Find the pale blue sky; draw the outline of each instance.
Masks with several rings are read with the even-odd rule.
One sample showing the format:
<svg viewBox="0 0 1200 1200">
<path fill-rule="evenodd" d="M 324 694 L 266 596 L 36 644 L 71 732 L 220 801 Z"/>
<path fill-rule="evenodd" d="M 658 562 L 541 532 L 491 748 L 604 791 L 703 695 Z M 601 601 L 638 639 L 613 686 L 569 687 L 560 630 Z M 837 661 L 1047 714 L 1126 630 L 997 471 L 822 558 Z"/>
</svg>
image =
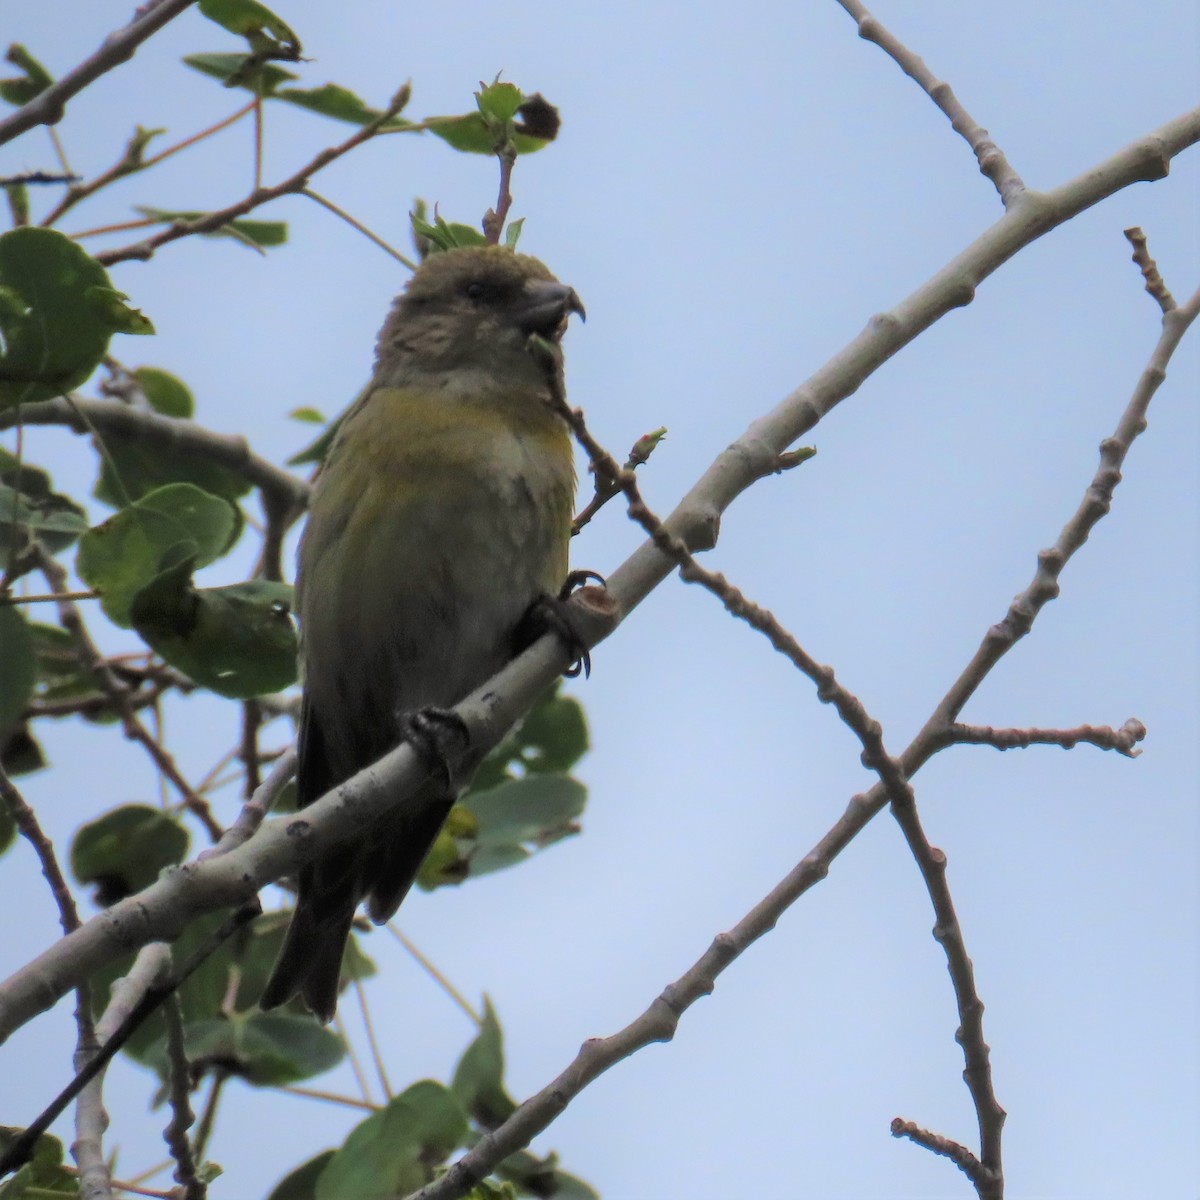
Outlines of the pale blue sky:
<svg viewBox="0 0 1200 1200">
<path fill-rule="evenodd" d="M 671 432 L 642 478 L 648 501 L 665 513 L 730 440 L 1002 214 L 994 192 L 935 106 L 828 0 L 806 4 L 511 6 L 277 3 L 304 40 L 309 85 L 338 80 L 378 104 L 411 76 L 414 116 L 466 110 L 473 87 L 497 72 L 561 106 L 561 141 L 516 168 L 514 214 L 527 217 L 523 244 L 579 290 L 590 318 L 568 334 L 570 395 L 615 452 L 658 424 Z M 929 837 L 943 849 L 987 1016 L 1011 1200 L 1195 1197 L 1197 1098 L 1197 352 L 1194 332 L 1177 355 L 1107 518 L 1063 576 L 1063 593 L 970 705 L 965 719 L 999 726 L 1146 723 L 1151 733 L 1137 762 L 1095 751 L 961 749 L 938 757 L 915 780 Z M 836 410 L 809 438 L 821 453 L 797 473 L 758 485 L 731 509 L 711 561 L 776 615 L 880 717 L 893 752 L 914 733 L 1073 511 L 1158 335 L 1158 309 L 1143 292 L 1121 229 L 1142 224 L 1169 285 L 1185 298 L 1200 280 L 1196 149 L 1176 160 L 1168 180 L 1127 190 L 1026 250 Z M 781 877 L 868 783 L 853 738 L 787 663 L 705 594 L 670 580 L 596 653 L 592 680 L 569 685 L 589 711 L 594 749 L 579 771 L 592 791 L 584 832 L 521 868 L 407 903 L 401 924 L 467 994 L 491 993 L 507 1033 L 510 1089 L 522 1097 L 554 1077 L 586 1037 L 619 1029 Z M 948 1199 L 970 1192 L 954 1167 L 888 1135 L 897 1114 L 975 1144 L 948 980 L 921 880 L 890 817 L 880 816 L 829 875 L 685 1017 L 674 1044 L 645 1051 L 592 1086 L 538 1143 L 613 1200 L 774 1195 Z M 113 277 L 156 322 L 159 338 L 116 347 L 125 360 L 165 366 L 194 387 L 200 417 L 280 462 L 309 436 L 285 414 L 301 404 L 336 412 L 366 379 L 376 330 L 404 271 L 317 206 L 293 198 L 265 212 L 291 222 L 291 243 L 265 261 L 231 244 L 191 239 Z M 1054 187 L 1197 102 L 1197 10 L 1184 1 L 988 5 L 880 0 L 875 13 L 948 81 L 1033 187 Z M 183 136 L 231 111 L 237 99 L 178 63 L 181 54 L 237 46 L 193 12 L 73 104 L 59 134 L 86 177 L 113 162 L 136 121 Z M 386 138 L 317 177 L 315 188 L 400 244 L 413 195 L 437 201 L 450 219 L 473 220 L 494 200 L 494 168 L 429 138 Z M 231 1087 L 211 1155 L 227 1169 L 213 1196 L 258 1197 L 292 1163 L 341 1140 L 355 1113 Z M 447 1075 L 472 1029 L 416 967 L 378 936 L 368 946 L 387 971 L 370 989 L 394 1084 Z M 28 780 L 28 795 L 59 838 L 94 809 L 155 796 L 151 773 L 110 734 L 61 726 L 46 739 L 58 770 Z M 64 221 L 68 231 L 123 218 L 129 204 L 217 208 L 248 188 L 249 128 L 241 126 Z M 21 1123 L 59 1087 L 69 1067 L 70 1009 L 65 1003 L 0 1050 L 0 1122 Z M 129 14 L 127 3 L 6 5 L 1 30 L 61 74 Z M 55 934 L 54 912 L 27 849 L 0 859 L 0 908 L 24 918 L 4 939 L 2 974 Z M 110 1076 L 111 1139 L 131 1166 L 162 1156 L 147 1076 L 122 1064 Z M 268 110 L 267 181 L 287 174 L 346 128 L 278 105 Z M 641 539 L 615 504 L 575 544 L 575 564 L 610 572 Z M 233 733 L 193 701 L 172 717 L 187 769 L 202 771 Z M 38 429 L 26 454 L 86 489 L 93 460 L 83 444 Z M 0 150 L 0 173 L 53 166 L 43 131 Z"/>
</svg>

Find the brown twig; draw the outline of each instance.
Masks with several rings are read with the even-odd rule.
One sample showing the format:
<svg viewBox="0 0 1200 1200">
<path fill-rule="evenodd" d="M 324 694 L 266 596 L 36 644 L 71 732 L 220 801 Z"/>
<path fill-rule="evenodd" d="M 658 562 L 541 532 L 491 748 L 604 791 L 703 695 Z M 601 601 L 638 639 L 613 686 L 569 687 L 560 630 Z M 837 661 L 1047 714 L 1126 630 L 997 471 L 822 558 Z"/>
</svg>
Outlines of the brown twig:
<svg viewBox="0 0 1200 1200">
<path fill-rule="evenodd" d="M 165 230 L 140 242 L 96 254 L 95 258 L 105 266 L 129 260 L 147 260 L 162 246 L 184 237 L 214 231 L 270 201 L 285 195 L 299 193 L 306 188 L 311 177 L 328 165 L 378 134 L 382 126 L 398 114 L 408 102 L 412 90 L 406 83 L 378 116 L 341 143 L 323 150 L 298 171 L 280 183 L 269 187 L 257 187 L 245 198 L 225 208 L 190 221 L 176 220 Z"/>
<path fill-rule="evenodd" d="M 121 157 L 114 165 L 91 180 L 71 185 L 63 197 L 40 222 L 41 227 L 51 227 L 66 213 L 88 198 L 117 180 L 149 169 L 170 157 L 210 137 L 237 122 L 254 108 L 254 100 L 229 116 L 150 157 L 143 157 L 142 153 L 150 136 L 139 131 L 130 141 Z"/>
<path fill-rule="evenodd" d="M 126 738 L 139 744 L 144 748 L 158 770 L 177 790 L 185 806 L 200 822 L 215 841 L 220 839 L 222 830 L 206 800 L 196 792 L 182 775 L 172 757 L 143 725 L 133 707 L 128 689 L 116 676 L 92 639 L 80 612 L 74 601 L 64 598 L 68 590 L 66 569 L 51 556 L 37 551 L 38 567 L 53 592 L 60 594 L 58 605 L 60 623 L 73 639 L 81 665 L 90 672 L 118 715 Z"/>
<path fill-rule="evenodd" d="M 895 61 L 905 73 L 921 87 L 950 121 L 952 126 L 969 144 L 977 160 L 981 173 L 993 182 L 1006 209 L 1026 190 L 1026 185 L 988 134 L 967 112 L 947 82 L 937 79 L 922 59 L 906 47 L 879 22 L 859 0 L 838 0 L 845 11 L 856 21 L 860 37 L 877 45 Z"/>
<path fill-rule="evenodd" d="M 132 57 L 139 46 L 162 27 L 191 6 L 194 0 L 151 0 L 140 8 L 131 22 L 121 29 L 109 34 L 96 52 L 5 119 L 0 122 L 0 146 L 27 130 L 43 124 L 51 126 L 63 118 L 67 101 L 101 76 Z"/>
<path fill-rule="evenodd" d="M 946 877 L 946 856 L 929 844 L 920 823 L 914 792 L 898 760 L 887 754 L 880 723 L 869 714 L 859 697 L 838 682 L 832 668 L 818 664 L 768 610 L 751 601 L 722 575 L 700 566 L 680 538 L 673 536 L 643 502 L 632 470 L 623 470 L 589 432 L 582 411 L 568 406 L 558 363 L 551 359 L 546 377 L 553 407 L 563 416 L 588 455 L 597 477 L 610 479 L 625 493 L 629 515 L 644 528 L 661 550 L 677 561 L 683 580 L 700 585 L 720 599 L 727 610 L 767 637 L 771 645 L 817 686 L 817 698 L 832 705 L 863 746 L 861 763 L 877 774 L 924 879 L 936 916 L 934 936 L 945 952 L 961 1020 L 955 1037 L 962 1047 L 966 1062 L 964 1077 L 978 1112 L 981 1140 L 980 1200 L 999 1200 L 1002 1195 L 1000 1132 L 1005 1114 L 994 1096 L 987 1043 L 983 1040 L 982 1017 L 984 1007 L 978 995 L 971 964 Z"/>
<path fill-rule="evenodd" d="M 573 518 L 571 532 L 573 536 L 577 535 L 593 518 L 606 503 L 621 492 L 620 486 L 614 478 L 608 475 L 602 475 L 592 469 L 594 488 L 593 496 L 582 510 Z M 624 466 L 625 470 L 632 471 L 644 464 L 666 435 L 666 427 L 661 427 L 635 440 Z"/>
<path fill-rule="evenodd" d="M 1166 286 L 1155 261 L 1149 254 L 1146 236 L 1140 227 L 1129 227 L 1122 232 L 1133 247 L 1132 261 L 1138 265 L 1145 282 L 1145 289 L 1157 302 L 1162 312 L 1166 314 L 1177 307 L 1176 301 Z"/>
<path fill-rule="evenodd" d="M 489 209 L 482 221 L 483 232 L 488 243 L 498 246 L 505 222 L 512 205 L 511 178 L 517 155 L 516 147 L 507 142 L 495 151 L 500 165 L 497 203 L 495 209 Z"/>
<path fill-rule="evenodd" d="M 998 728 L 954 723 L 947 732 L 946 744 L 970 744 L 991 746 L 1001 751 L 1016 748 L 1026 748 L 1033 745 L 1055 745 L 1069 750 L 1082 743 L 1117 752 L 1132 759 L 1142 754 L 1136 745 L 1148 735 L 1145 725 L 1134 717 L 1124 723 L 1120 729 L 1082 725 L 1072 729 L 1017 728 Z"/>
<path fill-rule="evenodd" d="M 166 1046 L 169 1069 L 168 1099 L 172 1115 L 163 1132 L 163 1138 L 176 1165 L 173 1176 L 182 1189 L 183 1200 L 205 1200 L 207 1193 L 206 1185 L 197 1175 L 197 1165 L 187 1133 L 196 1119 L 190 1103 L 192 1071 L 186 1053 L 182 1013 L 177 995 L 170 995 L 162 1006 L 166 1029 Z"/>
<path fill-rule="evenodd" d="M 261 760 L 258 741 L 262 720 L 262 710 L 255 700 L 247 700 L 242 703 L 242 734 L 239 755 L 244 771 L 243 798 L 247 801 L 251 800 L 261 785 Z"/>
<path fill-rule="evenodd" d="M 891 1133 L 898 1138 L 906 1138 L 955 1163 L 971 1180 L 978 1192 L 984 1167 L 968 1148 L 943 1136 L 924 1129 L 912 1122 L 896 1117 L 891 1124 Z"/>
</svg>

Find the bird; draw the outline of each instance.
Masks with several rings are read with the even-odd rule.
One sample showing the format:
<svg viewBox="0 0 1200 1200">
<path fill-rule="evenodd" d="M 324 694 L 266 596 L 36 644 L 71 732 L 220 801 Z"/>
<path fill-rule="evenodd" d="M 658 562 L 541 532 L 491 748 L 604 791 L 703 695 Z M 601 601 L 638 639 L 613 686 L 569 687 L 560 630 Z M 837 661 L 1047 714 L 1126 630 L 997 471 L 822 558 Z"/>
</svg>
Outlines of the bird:
<svg viewBox="0 0 1200 1200">
<path fill-rule="evenodd" d="M 436 762 L 439 730 L 451 708 L 503 667 L 530 639 L 530 615 L 552 613 L 566 579 L 576 478 L 571 431 L 553 405 L 544 349 L 531 342 L 531 334 L 558 344 L 573 312 L 586 319 L 581 299 L 536 259 L 499 245 L 477 245 L 430 253 L 397 297 L 379 334 L 372 380 L 347 413 L 314 482 L 306 525 L 299 544 L 294 606 L 300 629 L 302 696 L 298 728 L 297 803 L 305 807 L 407 739 Z M 298 995 L 322 1023 L 335 1016 L 344 949 L 360 901 L 375 924 L 388 921 L 403 901 L 456 798 L 457 788 L 446 771 L 432 774 L 412 801 L 350 839 L 325 850 L 299 871 L 295 909 L 259 1005 L 273 1009 Z"/>
</svg>

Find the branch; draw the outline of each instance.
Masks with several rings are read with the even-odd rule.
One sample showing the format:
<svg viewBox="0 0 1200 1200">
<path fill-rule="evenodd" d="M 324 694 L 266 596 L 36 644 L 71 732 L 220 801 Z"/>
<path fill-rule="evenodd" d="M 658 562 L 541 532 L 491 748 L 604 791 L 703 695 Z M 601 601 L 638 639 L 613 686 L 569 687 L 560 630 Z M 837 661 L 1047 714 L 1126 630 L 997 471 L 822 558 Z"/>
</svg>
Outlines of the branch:
<svg viewBox="0 0 1200 1200">
<path fill-rule="evenodd" d="M 76 1107 L 76 1138 L 70 1149 L 79 1169 L 80 1194 L 83 1200 L 111 1200 L 111 1179 L 101 1140 L 109 1121 L 103 1103 L 104 1073 L 102 1069 L 80 1092 Z M 127 974 L 114 983 L 108 1004 L 96 1025 L 96 1040 L 99 1045 L 109 1041 L 150 989 L 160 983 L 168 974 L 171 964 L 170 948 L 162 943 L 154 943 L 142 948 Z M 82 1071 L 86 1063 L 76 1061 L 76 1071 Z"/>
<path fill-rule="evenodd" d="M 66 102 L 108 71 L 132 58 L 137 48 L 158 30 L 189 7 L 195 0 L 153 0 L 143 6 L 128 25 L 108 36 L 95 53 L 0 123 L 0 146 L 39 124 L 53 125 L 64 117 Z"/>
<path fill-rule="evenodd" d="M 551 1123 L 590 1082 L 634 1052 L 654 1042 L 670 1040 L 682 1015 L 696 1000 L 713 992 L 716 978 L 753 942 L 768 932 L 791 905 L 827 875 L 833 860 L 890 800 L 920 866 L 937 913 L 935 936 L 946 953 L 960 1014 L 959 1038 L 967 1065 L 963 1075 L 974 1101 L 980 1131 L 981 1161 L 950 1140 L 901 1121 L 899 1131 L 960 1163 L 975 1163 L 970 1173 L 982 1200 L 1002 1195 L 1000 1136 L 1005 1115 L 992 1090 L 988 1047 L 982 1036 L 982 1005 L 974 986 L 973 972 L 945 881 L 945 855 L 928 844 L 917 818 L 908 782 L 934 752 L 946 745 L 946 699 L 898 760 L 884 759 L 887 772 L 899 771 L 900 788 L 890 779 L 852 798 L 844 814 L 794 869 L 728 933 L 718 934 L 705 954 L 682 976 L 667 987 L 642 1015 L 610 1038 L 589 1040 L 566 1070 L 522 1105 L 499 1127 L 487 1134 L 440 1178 L 414 1194 L 411 1200 L 456 1200 L 485 1178 L 502 1160 L 523 1147 Z M 1118 426 L 1117 438 L 1106 440 L 1105 447 L 1126 435 L 1129 443 L 1145 425 L 1145 406 L 1165 375 L 1165 368 L 1184 332 L 1200 310 L 1200 290 L 1187 305 L 1164 318 L 1164 332 Z M 1015 639 L 974 675 L 964 672 L 947 697 L 961 694 L 963 704 Z M 1072 546 L 1057 568 L 1087 539 L 1078 512 L 1059 538 Z M 586 447 L 600 470 L 611 474 L 615 465 L 594 442 Z M 617 586 L 625 566 L 610 579 L 610 588 Z M 961 1161 L 949 1148 L 958 1147 L 968 1157 Z M 1040 605 L 1030 613 L 1027 633 Z M 629 481 L 616 476 L 628 494 Z"/>
<path fill-rule="evenodd" d="M 1177 306 L 1173 296 L 1167 288 L 1154 260 L 1149 254 L 1146 236 L 1140 227 L 1131 227 L 1124 230 L 1124 235 L 1133 247 L 1132 261 L 1140 268 L 1145 284 L 1145 289 L 1159 304 L 1161 311 L 1165 314 Z"/>
<path fill-rule="evenodd" d="M 1081 743 L 1092 745 L 1105 750 L 1112 750 L 1132 759 L 1142 754 L 1136 745 L 1145 738 L 1147 733 L 1145 725 L 1135 718 L 1129 718 L 1118 731 L 1108 727 L 1095 727 L 1084 725 L 1071 729 L 1015 728 L 995 728 L 954 723 L 947 732 L 946 744 L 966 744 L 987 745 L 1003 751 L 1014 748 L 1027 748 L 1033 744 L 1055 745 L 1069 750 Z"/>
<path fill-rule="evenodd" d="M 0 409 L 0 431 L 15 426 L 62 426 L 78 434 L 90 435 L 96 432 L 135 439 L 146 445 L 180 453 L 194 454 L 234 472 L 261 491 L 265 501 L 272 501 L 288 514 L 288 524 L 294 522 L 307 504 L 309 485 L 288 472 L 255 455 L 243 437 L 219 434 L 186 419 L 170 417 L 121 403 L 72 396 L 68 399 L 57 399 Z"/>
<path fill-rule="evenodd" d="M 953 128 L 967 141 L 976 157 L 981 173 L 991 180 L 1007 210 L 1027 187 L 1000 149 L 990 138 L 987 131 L 974 120 L 958 100 L 949 84 L 936 78 L 921 58 L 907 48 L 878 21 L 859 0 L 837 0 L 857 24 L 860 37 L 877 45 L 895 61 L 929 96 L 950 121 Z"/>
<path fill-rule="evenodd" d="M 181 1008 L 177 996 L 171 995 L 164 1004 L 164 1014 L 167 1034 L 166 1042 L 169 1065 L 169 1099 L 171 1117 L 162 1134 L 175 1165 L 174 1178 L 181 1187 L 183 1200 L 206 1200 L 207 1190 L 205 1183 L 197 1176 L 197 1166 L 187 1134 L 188 1129 L 195 1123 L 195 1115 L 190 1105 L 191 1069 L 186 1053 L 184 1029 Z"/>
<path fill-rule="evenodd" d="M 176 220 L 165 230 L 140 242 L 96 254 L 95 259 L 106 266 L 129 260 L 148 260 L 159 247 L 184 237 L 214 231 L 260 206 L 283 195 L 299 193 L 305 190 L 312 175 L 379 133 L 382 127 L 404 108 L 411 96 L 411 87 L 406 82 L 378 116 L 341 143 L 323 150 L 301 169 L 280 183 L 268 188 L 256 187 L 248 196 L 232 205 L 191 221 Z"/>
<path fill-rule="evenodd" d="M 889 314 L 875 318 L 853 342 L 720 455 L 663 525 L 693 551 L 715 543 L 720 514 L 753 481 L 772 471 L 781 453 L 857 387 L 872 371 L 947 312 L 970 301 L 975 286 L 1020 249 L 1064 221 L 1139 179 L 1162 178 L 1173 156 L 1200 138 L 1199 109 L 1172 121 L 1064 186 L 1044 194 L 1027 193 L 990 229 Z M 427 774 L 414 751 L 403 745 L 300 813 L 265 824 L 252 839 L 218 858 L 169 871 L 147 890 L 112 907 L 49 948 L 0 986 L 0 1041 L 55 1002 L 79 980 L 132 947 L 176 936 L 193 917 L 245 899 L 386 812 L 400 811 Z M 504 732 L 568 664 L 558 638 L 546 635 L 456 709 L 471 729 L 472 746 L 485 746 Z M 589 645 L 601 640 L 672 571 L 675 562 L 648 540 L 608 579 L 608 589 L 621 612 L 593 631 Z M 851 802 L 845 817 L 780 887 L 799 895 L 827 872 L 827 862 L 887 801 L 881 785 Z M 936 738 L 926 732 L 899 759 L 905 775 L 910 777 L 936 748 Z M 769 907 L 762 919 L 776 919 Z"/>
</svg>

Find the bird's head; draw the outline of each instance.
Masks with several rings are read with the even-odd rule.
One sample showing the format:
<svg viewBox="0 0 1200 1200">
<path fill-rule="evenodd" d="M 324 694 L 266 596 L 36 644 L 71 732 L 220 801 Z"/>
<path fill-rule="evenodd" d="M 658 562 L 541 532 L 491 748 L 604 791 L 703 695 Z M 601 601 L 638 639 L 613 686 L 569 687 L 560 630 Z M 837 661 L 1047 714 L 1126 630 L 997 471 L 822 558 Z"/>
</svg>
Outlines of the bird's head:
<svg viewBox="0 0 1200 1200">
<path fill-rule="evenodd" d="M 498 246 L 474 246 L 429 255 L 397 300 L 379 336 L 375 382 L 378 386 L 403 385 L 460 372 L 504 381 L 513 386 L 534 385 L 544 376 L 544 368 L 530 351 L 529 338 L 532 333 L 554 341 L 561 339 L 571 312 L 584 316 L 584 308 L 573 288 L 559 282 L 539 260 Z"/>
</svg>

